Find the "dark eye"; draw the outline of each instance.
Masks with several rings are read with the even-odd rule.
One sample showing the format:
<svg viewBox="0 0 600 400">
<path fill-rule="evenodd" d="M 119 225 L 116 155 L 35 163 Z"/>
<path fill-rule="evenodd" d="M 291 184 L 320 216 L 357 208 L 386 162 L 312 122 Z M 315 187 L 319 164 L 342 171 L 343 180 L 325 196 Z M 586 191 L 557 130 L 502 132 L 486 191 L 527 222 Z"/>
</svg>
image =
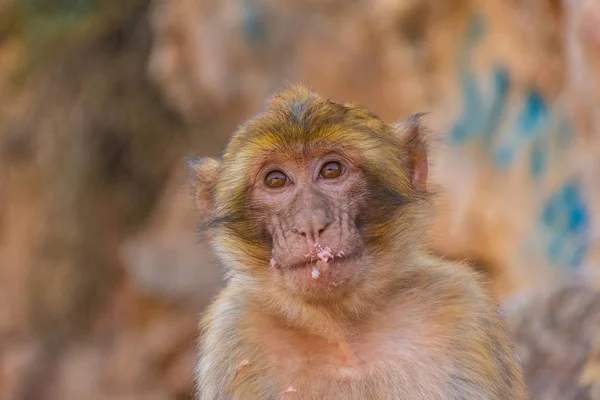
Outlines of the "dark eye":
<svg viewBox="0 0 600 400">
<path fill-rule="evenodd" d="M 287 180 L 287 176 L 282 172 L 277 170 L 271 172 L 267 175 L 265 179 L 265 183 L 268 187 L 273 188 L 278 188 L 282 187 L 286 184 Z"/>
<path fill-rule="evenodd" d="M 336 178 L 340 176 L 342 172 L 342 167 L 340 163 L 336 162 L 328 162 L 321 168 L 320 173 L 321 177 L 325 179 L 332 179 Z"/>
</svg>

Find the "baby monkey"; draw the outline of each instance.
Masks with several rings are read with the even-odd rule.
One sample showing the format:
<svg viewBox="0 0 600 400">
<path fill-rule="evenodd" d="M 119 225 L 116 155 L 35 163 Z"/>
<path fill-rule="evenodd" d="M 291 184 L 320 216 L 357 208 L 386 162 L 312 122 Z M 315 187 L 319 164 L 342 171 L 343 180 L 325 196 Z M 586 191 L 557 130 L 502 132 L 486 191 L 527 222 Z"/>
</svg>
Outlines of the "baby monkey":
<svg viewBox="0 0 600 400">
<path fill-rule="evenodd" d="M 527 398 L 516 353 L 495 305 L 469 268 L 428 255 L 424 245 L 429 201 L 427 145 L 419 114 L 392 126 L 358 105 L 338 103 L 324 98 L 298 85 L 273 96 L 261 113 L 241 126 L 230 140 L 221 161 L 205 158 L 190 162 L 194 177 L 194 194 L 213 247 L 227 270 L 227 284 L 201 321 L 200 359 L 197 368 L 197 398 L 203 400 L 230 399 L 479 399 L 518 400 Z"/>
</svg>

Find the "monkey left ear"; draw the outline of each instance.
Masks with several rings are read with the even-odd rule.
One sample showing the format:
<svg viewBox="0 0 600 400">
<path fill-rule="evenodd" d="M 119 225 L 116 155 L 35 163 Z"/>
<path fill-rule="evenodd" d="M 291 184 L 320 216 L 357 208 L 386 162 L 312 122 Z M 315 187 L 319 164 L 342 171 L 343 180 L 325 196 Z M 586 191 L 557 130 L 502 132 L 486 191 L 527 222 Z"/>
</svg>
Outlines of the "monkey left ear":
<svg viewBox="0 0 600 400">
<path fill-rule="evenodd" d="M 406 149 L 408 156 L 408 165 L 411 181 L 414 186 L 422 190 L 426 189 L 428 173 L 427 142 L 425 137 L 426 133 L 421 124 L 421 119 L 427 113 L 418 113 L 412 115 L 406 119 L 394 125 L 395 135 L 401 140 L 403 148 Z"/>
<path fill-rule="evenodd" d="M 206 157 L 198 157 L 200 158 L 191 159 L 187 161 L 188 166 L 191 177 L 190 181 L 193 196 L 200 211 L 202 220 L 206 220 L 213 214 L 215 207 L 214 191 L 217 182 L 220 163 L 218 160 Z"/>
</svg>

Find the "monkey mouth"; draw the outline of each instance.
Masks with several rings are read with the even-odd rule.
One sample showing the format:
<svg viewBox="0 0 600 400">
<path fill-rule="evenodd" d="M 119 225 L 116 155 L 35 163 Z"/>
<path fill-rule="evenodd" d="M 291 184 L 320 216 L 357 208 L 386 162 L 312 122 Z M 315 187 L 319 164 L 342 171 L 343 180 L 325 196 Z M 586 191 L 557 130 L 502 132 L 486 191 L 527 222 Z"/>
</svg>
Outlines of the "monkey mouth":
<svg viewBox="0 0 600 400">
<path fill-rule="evenodd" d="M 271 267 L 278 278 L 283 280 L 288 288 L 305 294 L 310 293 L 314 294 L 323 293 L 337 293 L 342 289 L 356 280 L 362 265 L 359 261 L 362 257 L 362 253 L 357 251 L 348 252 L 340 251 L 332 251 L 327 247 L 316 246 L 309 254 L 283 261 L 280 266 L 275 259 L 271 259 Z"/>
<path fill-rule="evenodd" d="M 354 256 L 348 255 L 343 251 L 339 251 L 333 254 L 327 247 L 319 252 L 306 254 L 303 259 L 283 265 L 280 265 L 272 258 L 270 265 L 276 269 L 282 268 L 288 270 L 296 270 L 309 267 L 313 268 L 316 267 L 320 267 L 320 269 L 327 269 L 330 264 L 351 260 Z"/>
<path fill-rule="evenodd" d="M 317 262 L 319 262 L 319 260 L 314 260 L 310 261 L 305 261 L 292 264 L 286 267 L 286 269 L 292 270 L 303 269 L 301 268 L 316 266 Z"/>
</svg>

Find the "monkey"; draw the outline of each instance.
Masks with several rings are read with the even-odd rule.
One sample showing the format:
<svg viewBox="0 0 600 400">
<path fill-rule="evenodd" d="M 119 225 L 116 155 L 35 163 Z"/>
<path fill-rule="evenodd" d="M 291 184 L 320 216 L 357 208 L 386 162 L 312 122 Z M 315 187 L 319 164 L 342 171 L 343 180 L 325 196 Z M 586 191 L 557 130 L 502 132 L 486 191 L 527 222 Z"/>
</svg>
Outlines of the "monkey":
<svg viewBox="0 0 600 400">
<path fill-rule="evenodd" d="M 392 125 L 358 104 L 333 101 L 297 83 L 273 94 L 261 111 L 238 126 L 220 158 L 203 157 L 189 160 L 193 195 L 201 216 L 200 225 L 225 269 L 225 284 L 200 321 L 199 358 L 195 373 L 195 396 L 200 400 L 235 399 L 490 399 L 527 399 L 520 362 L 499 310 L 482 279 L 464 264 L 450 262 L 429 254 L 425 241 L 432 191 L 427 183 L 430 141 L 420 113 Z"/>
</svg>

